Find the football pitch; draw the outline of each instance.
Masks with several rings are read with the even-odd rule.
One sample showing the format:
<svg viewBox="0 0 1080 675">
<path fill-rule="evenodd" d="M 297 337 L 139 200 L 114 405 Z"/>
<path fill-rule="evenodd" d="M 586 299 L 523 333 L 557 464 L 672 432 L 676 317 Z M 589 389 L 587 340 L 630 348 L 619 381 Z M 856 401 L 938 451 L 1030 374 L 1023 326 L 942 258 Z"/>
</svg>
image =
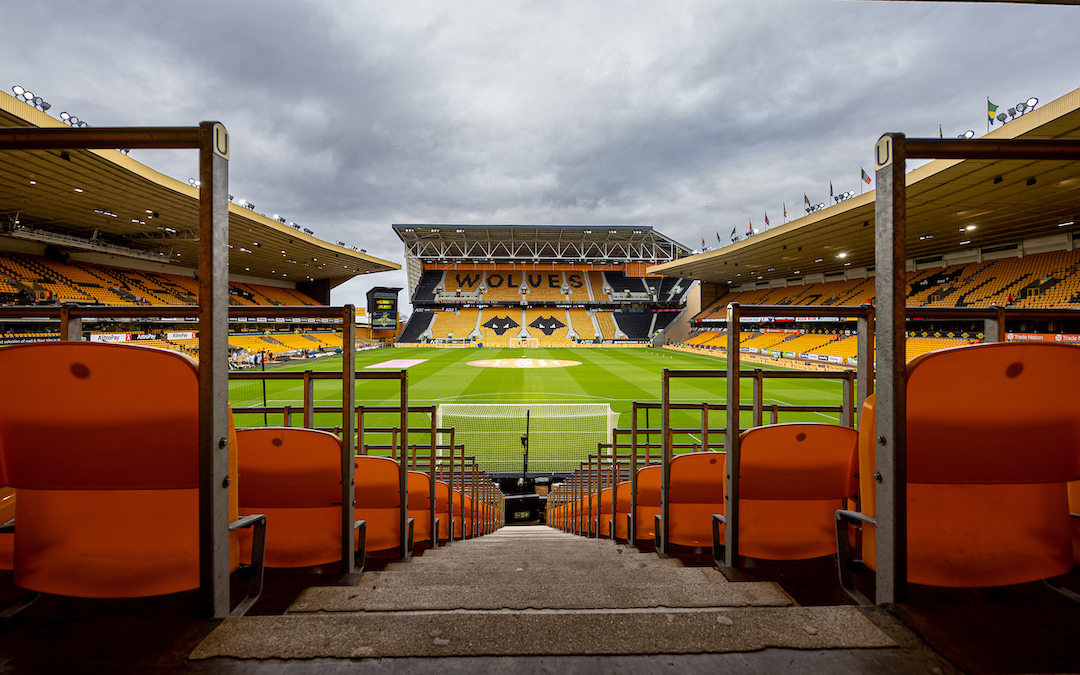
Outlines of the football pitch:
<svg viewBox="0 0 1080 675">
<path fill-rule="evenodd" d="M 472 404 L 544 404 L 595 403 L 608 404 L 619 416 L 617 428 L 630 428 L 632 403 L 660 403 L 663 369 L 724 370 L 726 361 L 709 356 L 661 349 L 587 348 L 392 348 L 359 352 L 356 356 L 356 405 L 373 406 L 398 406 L 400 385 L 397 380 L 364 380 L 361 375 L 377 370 L 407 370 L 409 405 L 426 406 L 455 403 Z M 764 403 L 787 405 L 839 405 L 842 397 L 842 381 L 833 379 L 765 380 Z M 726 398 L 725 378 L 672 379 L 670 390 L 673 403 L 723 403 Z M 301 425 L 303 398 L 302 381 L 270 381 L 265 384 L 265 406 L 294 406 L 293 426 Z M 230 400 L 234 407 L 264 405 L 264 388 L 260 381 L 230 381 Z M 341 356 L 269 366 L 268 370 L 341 371 Z M 314 382 L 314 405 L 341 405 L 341 383 L 337 380 Z M 836 413 L 782 413 L 779 421 L 837 422 Z M 282 415 L 237 415 L 237 427 L 282 424 Z M 672 411 L 672 427 L 702 427 L 701 411 Z M 365 426 L 395 426 L 397 416 L 366 415 Z M 316 427 L 340 427 L 341 416 L 324 413 L 315 415 Z M 708 420 L 711 429 L 725 426 L 724 411 L 712 411 Z M 741 380 L 742 403 L 752 402 L 752 380 Z M 410 426 L 427 427 L 431 424 L 426 415 L 411 415 Z M 648 414 L 648 426 L 660 428 L 660 412 L 656 409 Z M 742 426 L 751 426 L 752 414 L 742 413 Z M 639 427 L 646 426 L 645 413 L 639 412 Z M 689 433 L 682 441 L 695 442 L 695 435 Z M 746 363 L 744 370 L 760 366 Z"/>
</svg>

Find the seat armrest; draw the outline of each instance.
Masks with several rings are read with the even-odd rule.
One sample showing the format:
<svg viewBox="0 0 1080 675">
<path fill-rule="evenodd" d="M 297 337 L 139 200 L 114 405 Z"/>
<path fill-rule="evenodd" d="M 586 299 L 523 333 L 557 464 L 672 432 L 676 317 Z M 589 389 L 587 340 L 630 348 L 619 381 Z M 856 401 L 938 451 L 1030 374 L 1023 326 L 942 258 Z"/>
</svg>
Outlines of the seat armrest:
<svg viewBox="0 0 1080 675">
<path fill-rule="evenodd" d="M 258 599 L 262 592 L 264 577 L 266 518 L 265 514 L 254 514 L 245 516 L 229 524 L 229 531 L 254 527 L 252 550 L 252 574 L 247 595 L 230 614 L 230 616 L 242 616 L 247 613 Z"/>
<path fill-rule="evenodd" d="M 727 521 L 723 514 L 713 514 L 711 519 L 712 531 L 712 552 L 714 563 L 718 569 L 724 568 L 723 555 L 721 548 L 725 545 L 720 540 L 719 527 L 721 523 L 726 525 Z"/>
<path fill-rule="evenodd" d="M 363 573 L 366 563 L 366 520 L 356 520 L 353 526 L 356 533 L 356 552 L 354 558 L 354 571 L 358 573 Z"/>
<path fill-rule="evenodd" d="M 840 583 L 843 590 L 856 602 L 862 605 L 869 605 L 874 604 L 863 594 L 855 588 L 852 573 L 852 566 L 854 562 L 854 556 L 850 544 L 847 525 L 854 524 L 861 526 L 863 523 L 876 525 L 876 519 L 860 512 L 847 510 L 837 510 L 836 516 L 837 564 Z"/>
</svg>

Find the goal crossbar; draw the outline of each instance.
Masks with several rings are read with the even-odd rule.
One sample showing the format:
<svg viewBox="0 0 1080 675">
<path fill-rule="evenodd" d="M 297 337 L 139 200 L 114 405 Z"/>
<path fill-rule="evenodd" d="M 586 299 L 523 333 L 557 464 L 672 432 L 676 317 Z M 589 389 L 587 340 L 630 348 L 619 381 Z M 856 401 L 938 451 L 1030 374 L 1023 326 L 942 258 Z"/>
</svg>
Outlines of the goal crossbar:
<svg viewBox="0 0 1080 675">
<path fill-rule="evenodd" d="M 454 427 L 455 441 L 464 443 L 466 454 L 475 456 L 485 471 L 510 472 L 523 470 L 523 445 L 521 436 L 526 433 L 526 412 L 529 416 L 529 472 L 552 472 L 573 471 L 591 454 L 596 452 L 598 443 L 611 443 L 612 431 L 618 424 L 619 414 L 611 409 L 610 404 L 441 404 L 437 410 L 438 427 Z"/>
</svg>

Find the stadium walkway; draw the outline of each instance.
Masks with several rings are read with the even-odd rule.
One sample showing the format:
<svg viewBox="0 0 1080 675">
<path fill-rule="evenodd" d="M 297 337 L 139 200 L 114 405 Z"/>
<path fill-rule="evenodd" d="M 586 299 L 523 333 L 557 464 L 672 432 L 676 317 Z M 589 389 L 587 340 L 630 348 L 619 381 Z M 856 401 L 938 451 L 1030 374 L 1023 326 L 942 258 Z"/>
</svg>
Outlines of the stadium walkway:
<svg viewBox="0 0 1080 675">
<path fill-rule="evenodd" d="M 47 598 L 0 629 L 0 672 L 132 672 L 222 674 L 395 673 L 527 673 L 778 672 L 848 673 L 1069 672 L 1078 668 L 1075 626 L 1080 624 L 1080 610 L 1058 604 L 962 604 L 859 608 L 844 604 L 802 606 L 773 581 L 730 582 L 710 567 L 690 567 L 605 540 L 585 539 L 542 526 L 507 527 L 495 533 L 425 552 L 423 556 L 351 578 L 352 585 L 311 586 L 311 576 L 271 577 L 261 615 L 223 621 L 191 618 L 191 611 L 164 615 L 151 600 L 144 611 L 129 601 L 118 603 Z"/>
</svg>

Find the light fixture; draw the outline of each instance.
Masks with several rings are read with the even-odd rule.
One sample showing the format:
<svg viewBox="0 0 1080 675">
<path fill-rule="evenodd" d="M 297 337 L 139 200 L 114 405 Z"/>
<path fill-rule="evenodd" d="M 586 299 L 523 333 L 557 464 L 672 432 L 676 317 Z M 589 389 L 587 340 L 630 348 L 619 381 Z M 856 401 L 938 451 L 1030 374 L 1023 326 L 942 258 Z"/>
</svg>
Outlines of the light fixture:
<svg viewBox="0 0 1080 675">
<path fill-rule="evenodd" d="M 838 254 L 837 257 L 843 259 L 844 257 L 845 259 L 847 254 L 844 252 L 842 252 Z"/>
<path fill-rule="evenodd" d="M 969 225 L 967 226 L 966 226 L 965 230 L 970 231 L 977 229 L 977 226 L 975 225 Z"/>
<path fill-rule="evenodd" d="M 974 130 L 967 130 L 962 134 L 957 137 L 960 139 L 970 139 L 974 138 L 975 134 Z"/>
<path fill-rule="evenodd" d="M 1068 221 L 1066 222 L 1061 223 L 1057 226 L 1062 227 L 1066 227 L 1074 225 L 1074 221 Z"/>
<path fill-rule="evenodd" d="M 959 243 L 959 245 L 967 245 L 971 243 L 971 240 L 964 240 Z"/>
<path fill-rule="evenodd" d="M 823 258 L 821 258 L 819 257 L 814 260 L 815 263 L 818 263 L 823 262 Z"/>
<path fill-rule="evenodd" d="M 83 189 L 78 187 L 74 187 L 74 192 L 78 193 L 82 193 L 83 191 Z"/>
<path fill-rule="evenodd" d="M 15 85 L 11 88 L 16 97 L 20 97 L 25 93 L 25 89 L 19 85 Z"/>
</svg>

